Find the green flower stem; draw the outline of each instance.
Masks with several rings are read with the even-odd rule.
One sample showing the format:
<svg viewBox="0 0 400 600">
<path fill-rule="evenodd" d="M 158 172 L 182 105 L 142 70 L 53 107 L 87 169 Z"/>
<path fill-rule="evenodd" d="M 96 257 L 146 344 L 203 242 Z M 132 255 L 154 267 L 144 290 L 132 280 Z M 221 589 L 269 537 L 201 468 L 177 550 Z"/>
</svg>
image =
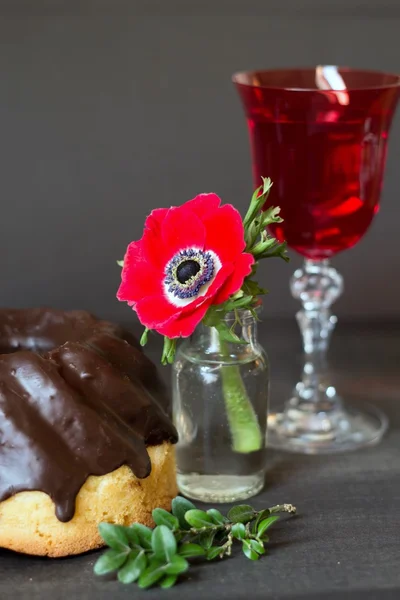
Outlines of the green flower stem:
<svg viewBox="0 0 400 600">
<path fill-rule="evenodd" d="M 226 411 L 232 438 L 232 449 L 237 452 L 242 453 L 248 453 L 259 450 L 264 446 L 263 437 L 256 413 L 246 391 L 238 365 L 223 365 L 221 369 L 222 385 Z M 218 341 L 220 352 L 223 357 L 228 357 L 228 353 L 225 342 L 221 338 L 217 331 Z"/>
<path fill-rule="evenodd" d="M 224 397 L 228 420 L 232 437 L 232 447 L 234 451 L 242 453 L 249 453 L 261 449 L 263 445 L 262 440 L 262 436 L 259 423 L 253 407 L 250 401 L 241 376 L 238 366 L 233 365 L 231 366 L 223 366 L 221 372 Z"/>
</svg>

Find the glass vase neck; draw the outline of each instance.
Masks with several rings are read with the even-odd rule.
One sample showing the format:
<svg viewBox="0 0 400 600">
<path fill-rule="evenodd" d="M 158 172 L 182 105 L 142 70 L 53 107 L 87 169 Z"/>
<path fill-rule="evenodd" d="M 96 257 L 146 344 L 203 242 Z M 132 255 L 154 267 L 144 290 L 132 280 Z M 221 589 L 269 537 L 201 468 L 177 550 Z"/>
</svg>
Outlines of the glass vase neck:
<svg viewBox="0 0 400 600">
<path fill-rule="evenodd" d="M 190 339 L 190 345 L 201 347 L 203 352 L 207 354 L 217 354 L 225 356 L 230 356 L 254 351 L 258 345 L 257 338 L 257 319 L 249 310 L 240 310 L 238 311 L 228 313 L 220 318 L 230 330 L 235 333 L 239 341 L 229 341 L 225 337 L 216 327 L 211 327 L 202 323 L 197 327 Z"/>
</svg>

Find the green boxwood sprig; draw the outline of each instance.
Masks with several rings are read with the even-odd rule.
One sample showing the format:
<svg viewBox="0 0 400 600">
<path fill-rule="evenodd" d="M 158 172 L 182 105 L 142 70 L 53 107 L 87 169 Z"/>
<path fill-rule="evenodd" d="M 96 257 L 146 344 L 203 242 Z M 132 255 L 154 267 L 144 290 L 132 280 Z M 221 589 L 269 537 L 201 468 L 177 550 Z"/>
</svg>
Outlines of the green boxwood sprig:
<svg viewBox="0 0 400 600">
<path fill-rule="evenodd" d="M 96 576 L 116 572 L 119 582 L 126 584 L 136 582 L 143 589 L 158 585 L 162 588 L 173 587 L 181 574 L 185 573 L 190 567 L 189 559 L 201 558 L 209 561 L 218 558 L 224 558 L 231 555 L 234 542 L 240 543 L 244 555 L 251 560 L 258 560 L 266 551 L 265 544 L 270 540 L 266 532 L 279 518 L 281 512 L 294 514 L 297 510 L 292 504 L 285 504 L 258 511 L 249 505 L 236 505 L 225 516 L 215 508 L 205 511 L 197 509 L 190 501 L 178 496 L 172 502 L 172 513 L 157 507 L 152 514 L 156 526 L 153 530 L 143 525 L 136 523 L 128 527 L 103 523 L 99 524 L 99 533 L 109 548 L 97 561 L 94 568 Z"/>
</svg>

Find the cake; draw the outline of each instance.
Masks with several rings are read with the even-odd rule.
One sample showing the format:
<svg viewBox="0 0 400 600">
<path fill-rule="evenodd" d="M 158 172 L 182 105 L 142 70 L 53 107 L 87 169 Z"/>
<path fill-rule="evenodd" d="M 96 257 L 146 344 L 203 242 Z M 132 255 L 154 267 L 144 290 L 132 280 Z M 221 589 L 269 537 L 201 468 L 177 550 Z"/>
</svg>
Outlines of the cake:
<svg viewBox="0 0 400 600">
<path fill-rule="evenodd" d="M 125 525 L 137 522 L 152 526 L 151 512 L 156 507 L 170 509 L 171 500 L 177 494 L 173 445 L 177 440 L 177 434 L 167 414 L 168 398 L 155 366 L 144 354 L 133 336 L 112 323 L 98 320 L 85 311 L 66 312 L 49 309 L 3 310 L 0 317 L 0 547 L 30 554 L 58 557 L 81 553 L 104 545 L 97 529 L 102 521 Z"/>
</svg>

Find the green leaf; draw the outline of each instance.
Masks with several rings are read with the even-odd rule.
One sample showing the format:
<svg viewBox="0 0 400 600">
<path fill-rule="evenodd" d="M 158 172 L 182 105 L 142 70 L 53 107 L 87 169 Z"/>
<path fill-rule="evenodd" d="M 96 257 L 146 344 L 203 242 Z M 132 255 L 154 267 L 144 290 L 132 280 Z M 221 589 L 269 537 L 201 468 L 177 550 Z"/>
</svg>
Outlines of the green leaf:
<svg viewBox="0 0 400 600">
<path fill-rule="evenodd" d="M 129 541 L 124 527 L 119 525 L 115 525 L 108 523 L 100 523 L 98 527 L 100 535 L 108 546 L 116 550 L 124 550 L 129 549 Z"/>
<path fill-rule="evenodd" d="M 245 238 L 248 246 L 251 245 L 252 239 L 252 232 L 259 223 L 260 215 L 268 197 L 272 184 L 271 179 L 267 178 L 263 180 L 263 185 L 255 190 L 251 199 L 249 208 L 243 221 L 245 232 Z"/>
<path fill-rule="evenodd" d="M 263 181 L 262 192 L 263 195 L 269 194 L 271 188 L 273 184 L 270 178 L 271 177 L 261 177 L 262 181 Z"/>
<path fill-rule="evenodd" d="M 243 220 L 243 224 L 246 231 L 256 217 L 260 211 L 265 201 L 264 195 L 262 191 L 264 186 L 259 186 L 254 192 L 252 196 L 248 210 Z"/>
<path fill-rule="evenodd" d="M 165 573 L 165 564 L 153 557 L 152 557 L 147 568 L 140 576 L 138 582 L 139 587 L 143 589 L 150 587 L 155 584 L 158 580 L 162 578 Z"/>
<path fill-rule="evenodd" d="M 167 589 L 172 587 L 176 582 L 178 578 L 177 575 L 168 575 L 164 577 L 160 584 L 160 587 L 164 589 Z"/>
<path fill-rule="evenodd" d="M 219 334 L 220 339 L 227 342 L 239 344 L 238 343 L 246 344 L 247 342 L 236 335 L 233 330 L 229 328 L 227 324 L 223 321 L 220 321 L 215 327 Z"/>
<path fill-rule="evenodd" d="M 244 539 L 246 536 L 246 529 L 244 524 L 239 522 L 240 523 L 235 523 L 232 527 L 231 531 L 234 538 L 239 539 Z"/>
<path fill-rule="evenodd" d="M 118 260 L 116 261 L 119 266 L 122 267 L 124 266 L 124 260 Z"/>
<path fill-rule="evenodd" d="M 165 510 L 160 508 L 157 508 L 152 511 L 152 516 L 154 521 L 156 525 L 166 525 L 169 529 L 173 530 L 179 528 L 179 522 L 177 518 L 173 515 Z"/>
<path fill-rule="evenodd" d="M 221 546 L 213 546 L 207 550 L 207 554 L 206 556 L 207 560 L 213 560 L 219 556 L 220 556 L 221 552 L 223 552 Z"/>
<path fill-rule="evenodd" d="M 197 529 L 204 527 L 208 527 L 213 524 L 213 521 L 210 515 L 209 515 L 204 511 L 197 509 L 192 509 L 186 512 L 185 517 L 186 521 L 193 527 Z"/>
<path fill-rule="evenodd" d="M 280 517 L 277 515 L 273 515 L 262 521 L 259 525 L 257 529 L 257 533 L 258 537 L 259 537 L 263 536 L 264 532 L 276 522 Z"/>
<path fill-rule="evenodd" d="M 178 555 L 174 555 L 167 565 L 165 567 L 165 572 L 170 575 L 178 575 L 184 572 L 189 568 L 189 564 L 187 560 L 183 557 Z"/>
<path fill-rule="evenodd" d="M 177 549 L 177 544 L 174 535 L 169 528 L 164 525 L 161 525 L 156 527 L 153 531 L 152 536 L 152 547 L 154 554 L 157 559 L 167 561 L 165 562 L 170 562 L 172 558 L 176 553 Z"/>
<path fill-rule="evenodd" d="M 148 341 L 148 332 L 151 330 L 146 327 L 144 330 L 142 335 L 140 339 L 140 344 L 142 347 L 146 345 Z"/>
<path fill-rule="evenodd" d="M 243 295 L 240 299 L 234 300 L 229 300 L 223 304 L 223 309 L 226 311 L 231 311 L 242 308 L 246 308 L 252 304 L 253 300 L 253 296 L 251 295 Z"/>
<path fill-rule="evenodd" d="M 188 500 L 180 496 L 178 496 L 172 500 L 172 514 L 178 519 L 180 527 L 183 529 L 188 529 L 191 527 L 185 519 L 185 513 L 190 510 L 196 509 L 195 505 Z"/>
<path fill-rule="evenodd" d="M 231 295 L 230 298 L 232 300 L 237 300 L 243 297 L 244 294 L 242 290 L 239 290 L 239 291 Z"/>
<path fill-rule="evenodd" d="M 253 300 L 253 296 L 251 295 L 244 295 L 243 297 L 238 300 L 235 301 L 234 305 L 234 309 L 246 308 L 252 304 Z"/>
<path fill-rule="evenodd" d="M 171 339 L 167 337 L 164 336 L 164 343 L 161 361 L 163 365 L 170 364 L 172 364 L 174 361 L 176 349 L 176 344 L 177 340 L 175 339 Z"/>
<path fill-rule="evenodd" d="M 147 564 L 147 560 L 145 552 L 143 550 L 138 553 L 137 551 L 132 551 L 129 555 L 127 560 L 123 567 L 119 570 L 118 575 L 118 579 L 121 583 L 128 584 L 132 583 L 138 579 L 141 574 L 146 568 Z"/>
<path fill-rule="evenodd" d="M 247 523 L 251 521 L 255 516 L 255 512 L 253 508 L 249 505 L 238 505 L 230 509 L 227 516 L 229 520 L 235 523 L 239 522 L 242 523 Z"/>
<path fill-rule="evenodd" d="M 254 245 L 256 241 L 260 234 L 261 227 L 260 222 L 258 217 L 251 223 L 247 226 L 245 233 L 246 251 L 251 252 Z"/>
<path fill-rule="evenodd" d="M 139 540 L 139 543 L 142 548 L 149 550 L 152 548 L 152 536 L 153 530 L 146 526 L 139 523 L 135 523 L 128 528 L 126 528 L 130 530 L 128 535 L 134 536 L 136 534 Z"/>
<path fill-rule="evenodd" d="M 202 321 L 204 325 L 209 327 L 213 327 L 218 323 L 220 322 L 221 318 L 223 315 L 223 311 L 219 310 L 218 311 L 216 307 L 211 306 L 206 313 Z"/>
<path fill-rule="evenodd" d="M 280 211 L 281 211 L 280 207 L 271 206 L 261 212 L 261 223 L 263 228 L 264 228 L 271 224 L 276 223 L 280 223 L 284 220 L 280 216 Z"/>
<path fill-rule="evenodd" d="M 126 527 L 125 530 L 126 535 L 131 546 L 140 546 L 140 542 L 138 533 L 133 529 L 130 527 Z"/>
<path fill-rule="evenodd" d="M 249 542 L 252 549 L 259 554 L 264 554 L 265 552 L 264 546 L 262 542 L 257 540 L 251 539 Z"/>
<path fill-rule="evenodd" d="M 244 553 L 247 558 L 254 561 L 259 559 L 259 555 L 256 551 L 252 549 L 248 541 L 244 540 L 242 546 L 243 553 Z"/>
<path fill-rule="evenodd" d="M 227 520 L 221 513 L 221 512 L 216 509 L 209 509 L 208 511 L 207 509 L 207 514 L 211 517 L 212 521 L 217 525 L 221 525 L 226 524 Z"/>
<path fill-rule="evenodd" d="M 249 279 L 245 279 L 242 288 L 245 293 L 253 296 L 253 297 L 261 295 L 265 295 L 268 291 L 264 288 L 260 287 L 258 283 Z"/>
<path fill-rule="evenodd" d="M 247 343 L 237 336 L 234 331 L 236 323 L 233 324 L 232 327 L 228 327 L 227 323 L 223 320 L 225 315 L 232 310 L 234 310 L 230 304 L 231 300 L 228 300 L 227 303 L 220 305 L 216 308 L 212 307 L 207 311 L 206 315 L 203 319 L 204 324 L 209 327 L 214 327 L 218 332 L 221 341 L 225 341 L 233 343 Z"/>
<path fill-rule="evenodd" d="M 221 547 L 215 546 L 212 547 L 208 549 L 206 557 L 207 557 L 207 560 L 213 560 L 218 557 L 221 553 L 222 551 Z"/>
<path fill-rule="evenodd" d="M 276 248 L 271 251 L 268 251 L 264 252 L 256 258 L 261 259 L 276 257 L 282 258 L 285 262 L 289 262 L 290 260 L 289 256 L 284 253 L 286 252 L 285 248 L 279 247 Z"/>
<path fill-rule="evenodd" d="M 254 524 L 254 532 L 257 532 L 258 526 L 262 520 L 263 520 L 269 517 L 270 515 L 271 514 L 269 509 L 265 509 L 259 512 Z"/>
<path fill-rule="evenodd" d="M 178 549 L 178 551 L 179 555 L 188 558 L 199 556 L 204 556 L 205 554 L 205 549 L 201 546 L 199 544 L 189 543 L 183 543 Z"/>
<path fill-rule="evenodd" d="M 211 528 L 210 529 L 202 532 L 197 536 L 198 542 L 205 550 L 207 550 L 212 546 L 216 533 L 217 533 L 215 529 Z"/>
<path fill-rule="evenodd" d="M 260 319 L 257 314 L 254 308 L 250 308 L 249 310 L 253 317 L 256 322 L 260 322 Z M 266 291 L 265 293 L 267 293 Z"/>
<path fill-rule="evenodd" d="M 121 567 L 125 562 L 127 558 L 128 554 L 126 551 L 122 551 L 111 549 L 103 553 L 100 557 L 95 564 L 94 569 L 94 573 L 97 575 L 103 575 L 115 571 Z"/>
<path fill-rule="evenodd" d="M 268 252 L 269 253 L 276 249 L 278 246 L 278 241 L 273 238 L 269 238 L 265 240 L 258 242 L 252 249 L 252 253 L 256 259 L 264 255 Z"/>
</svg>

